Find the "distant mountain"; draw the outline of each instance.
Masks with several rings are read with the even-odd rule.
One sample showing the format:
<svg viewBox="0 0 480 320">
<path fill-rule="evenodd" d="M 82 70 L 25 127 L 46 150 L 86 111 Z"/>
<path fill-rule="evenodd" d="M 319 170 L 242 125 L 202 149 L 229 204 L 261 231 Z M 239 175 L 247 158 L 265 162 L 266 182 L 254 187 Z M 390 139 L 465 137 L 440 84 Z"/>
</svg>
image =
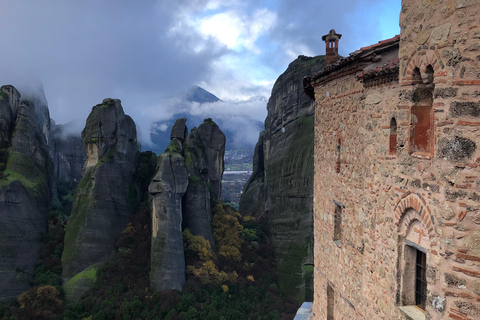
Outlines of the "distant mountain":
<svg viewBox="0 0 480 320">
<path fill-rule="evenodd" d="M 150 135 L 152 146 L 144 148 L 153 151 L 158 155 L 164 152 L 170 141 L 170 131 L 176 120 L 180 118 L 186 118 L 188 128 L 191 129 L 198 126 L 203 123 L 205 118 L 212 118 L 219 126 L 226 136 L 227 140 L 226 150 L 249 149 L 253 149 L 259 132 L 263 130 L 263 122 L 250 119 L 243 117 L 237 117 L 227 118 L 223 115 L 218 117 L 214 114 L 193 114 L 190 112 L 192 103 L 198 103 L 200 104 L 221 102 L 223 101 L 213 94 L 198 86 L 193 86 L 186 92 L 176 97 L 175 110 L 178 110 L 171 119 L 152 123 Z M 265 106 L 267 101 L 264 97 L 255 97 L 251 101 L 265 101 Z M 254 135 L 255 139 L 250 138 Z"/>
<path fill-rule="evenodd" d="M 188 91 L 185 96 L 187 101 L 191 102 L 206 103 L 221 101 L 220 99 L 213 94 L 200 87 L 195 85 L 190 89 Z"/>
</svg>

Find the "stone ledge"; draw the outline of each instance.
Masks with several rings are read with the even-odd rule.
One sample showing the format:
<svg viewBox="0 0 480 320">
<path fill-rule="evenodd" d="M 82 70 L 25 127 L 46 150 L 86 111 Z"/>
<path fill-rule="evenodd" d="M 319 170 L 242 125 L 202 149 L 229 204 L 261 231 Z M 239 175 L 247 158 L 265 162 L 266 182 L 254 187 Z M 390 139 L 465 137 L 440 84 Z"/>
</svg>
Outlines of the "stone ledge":
<svg viewBox="0 0 480 320">
<path fill-rule="evenodd" d="M 412 306 L 402 306 L 398 308 L 406 315 L 407 319 L 412 320 L 425 320 L 425 312 L 415 305 L 410 305 Z"/>
</svg>

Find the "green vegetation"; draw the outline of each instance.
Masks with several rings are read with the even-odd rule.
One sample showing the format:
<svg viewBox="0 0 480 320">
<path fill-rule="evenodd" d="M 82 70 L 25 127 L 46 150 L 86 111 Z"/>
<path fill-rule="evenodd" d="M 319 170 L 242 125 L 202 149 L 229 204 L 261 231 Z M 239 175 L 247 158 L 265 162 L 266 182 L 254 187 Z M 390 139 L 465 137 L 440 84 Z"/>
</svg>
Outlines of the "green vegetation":
<svg viewBox="0 0 480 320">
<path fill-rule="evenodd" d="M 0 100 L 7 99 L 8 97 L 7 93 L 6 93 L 2 90 L 0 88 Z"/>
<path fill-rule="evenodd" d="M 97 167 L 105 163 L 112 162 L 114 158 L 116 151 L 117 151 L 115 147 L 111 148 L 110 148 L 108 152 L 102 157 L 101 157 L 96 165 Z"/>
<path fill-rule="evenodd" d="M 218 125 L 211 119 L 213 118 L 206 118 L 205 120 L 204 118 L 204 123 L 212 124 L 213 125 Z"/>
<path fill-rule="evenodd" d="M 64 291 L 65 289 L 65 295 L 68 299 L 68 297 L 73 297 L 75 293 L 74 291 L 78 282 L 86 283 L 90 283 L 94 284 L 97 279 L 97 269 L 93 266 L 91 266 L 78 273 L 63 285 Z"/>
<path fill-rule="evenodd" d="M 33 195 L 38 197 L 46 192 L 47 184 L 47 177 L 45 169 L 38 166 L 34 163 L 32 159 L 22 153 L 11 151 L 8 154 L 8 158 L 2 177 L 0 180 L 0 187 L 9 185 L 12 182 L 16 180 L 20 181 L 27 190 Z M 6 151 L 2 152 L 2 157 L 5 158 Z"/>
<path fill-rule="evenodd" d="M 243 217 L 231 207 L 220 203 L 212 204 L 212 229 L 217 250 L 213 250 L 209 242 L 202 237 L 194 235 L 188 230 L 183 232 L 187 275 L 187 282 L 182 292 L 167 290 L 155 293 L 150 286 L 150 266 L 151 220 L 147 188 L 155 172 L 156 158 L 154 154 L 145 152 L 138 155 L 138 167 L 131 187 L 136 204 L 135 211 L 126 227 L 121 233 L 116 243 L 117 252 L 111 260 L 101 267 L 87 269 L 69 281 L 94 280 L 94 286 L 77 303 L 65 304 L 63 292 L 54 286 L 46 285 L 28 291 L 12 306 L 0 305 L 0 317 L 7 319 L 174 319 L 230 319 L 234 320 L 255 319 L 292 319 L 299 304 L 278 289 L 273 250 L 261 227 L 253 217 Z M 48 252 L 49 256 L 58 259 L 60 248 L 58 242 L 62 235 L 61 230 L 64 223 L 59 212 L 49 215 Z M 91 171 L 87 171 L 77 188 L 74 205 L 80 212 L 82 203 L 86 205 L 91 184 Z M 71 216 L 66 228 L 79 228 L 78 222 L 82 219 Z M 66 235 L 65 248 L 71 242 Z M 62 258 L 69 257 L 65 252 Z M 54 229 L 58 234 L 53 236 Z"/>
<path fill-rule="evenodd" d="M 75 244 L 75 240 L 86 218 L 88 207 L 94 205 L 94 201 L 91 198 L 91 193 L 93 186 L 92 175 L 94 168 L 89 168 L 84 174 L 76 189 L 74 199 L 75 199 L 72 208 L 72 214 L 69 218 L 65 233 L 64 246 L 64 251 L 60 261 L 64 264 L 71 259 Z"/>
<path fill-rule="evenodd" d="M 165 150 L 165 153 L 171 154 L 173 153 L 177 153 L 181 154 L 182 150 L 180 145 L 178 141 L 175 139 L 173 139 L 169 144 Z"/>
<path fill-rule="evenodd" d="M 92 109 L 103 108 L 115 106 L 115 103 L 113 99 L 106 99 L 100 104 L 95 105 Z"/>
<path fill-rule="evenodd" d="M 196 159 L 195 149 L 188 145 L 186 145 L 184 152 L 185 163 L 185 167 L 188 169 L 192 167 L 194 163 L 194 159 L 195 161 Z"/>
<path fill-rule="evenodd" d="M 85 142 L 85 144 L 94 143 L 98 143 L 99 139 L 97 138 L 89 138 L 91 139 L 87 139 Z"/>
<path fill-rule="evenodd" d="M 197 148 L 201 150 L 205 150 L 206 146 L 202 143 L 204 142 L 198 141 L 197 141 L 195 145 Z"/>
</svg>

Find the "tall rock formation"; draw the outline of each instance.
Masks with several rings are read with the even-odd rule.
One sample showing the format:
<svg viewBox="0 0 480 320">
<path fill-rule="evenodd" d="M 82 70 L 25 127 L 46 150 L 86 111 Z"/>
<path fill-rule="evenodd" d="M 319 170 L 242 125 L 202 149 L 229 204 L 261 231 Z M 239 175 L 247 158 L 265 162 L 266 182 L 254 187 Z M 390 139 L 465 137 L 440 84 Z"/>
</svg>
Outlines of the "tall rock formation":
<svg viewBox="0 0 480 320">
<path fill-rule="evenodd" d="M 214 245 L 211 227 L 211 200 L 220 198 L 221 183 L 224 167 L 225 136 L 216 124 L 210 119 L 206 119 L 198 128 L 194 128 L 187 137 L 188 131 L 185 117 L 177 120 L 172 130 L 170 144 L 163 154 L 158 158 L 157 172 L 149 187 L 149 191 L 152 198 L 152 235 L 151 258 L 151 284 L 156 290 L 169 289 L 181 289 L 185 281 L 185 266 L 182 235 L 182 230 L 189 228 L 193 234 L 202 236 Z"/>
<path fill-rule="evenodd" d="M 181 144 L 175 137 L 167 149 L 167 151 L 158 157 L 157 170 L 155 175 L 149 187 L 149 192 L 152 197 L 152 227 L 151 262 L 151 285 L 155 290 L 168 289 L 181 290 L 185 282 L 185 262 L 182 237 L 182 197 L 187 189 L 188 181 L 187 172 L 184 159 L 181 153 Z"/>
<path fill-rule="evenodd" d="M 184 207 L 184 221 L 183 225 L 184 229 L 189 228 L 192 233 L 196 235 L 200 235 L 207 239 L 213 247 L 215 246 L 211 229 L 211 201 L 220 198 L 222 185 L 221 185 L 224 168 L 224 158 L 226 138 L 222 131 L 219 128 L 211 119 L 207 119 L 199 127 L 192 130 L 185 143 L 185 150 L 186 166 L 188 171 L 189 181 L 188 189 L 183 201 Z"/>
<path fill-rule="evenodd" d="M 313 264 L 313 179 L 314 103 L 303 93 L 303 78 L 322 69 L 325 64 L 325 56 L 309 57 L 299 56 L 275 82 L 267 107 L 268 114 L 265 123 L 265 131 L 261 133 L 255 149 L 253 174 L 245 185 L 240 202 L 239 212 L 245 215 L 252 215 L 267 221 L 272 241 L 275 247 L 280 287 L 300 301 L 310 300 L 312 280 L 311 269 L 309 265 Z"/>
<path fill-rule="evenodd" d="M 51 199 L 51 179 L 52 163 L 48 151 L 47 143 L 50 121 L 46 99 L 38 98 L 30 98 L 22 100 L 19 92 L 12 86 L 1 86 L 0 91 L 0 300 L 12 299 L 28 288 L 34 272 L 34 264 L 38 258 L 42 242 L 42 235 L 46 230 L 46 213 L 50 209 Z"/>
<path fill-rule="evenodd" d="M 67 280 L 88 267 L 102 262 L 113 253 L 116 239 L 127 223 L 131 212 L 127 199 L 127 192 L 132 179 L 132 175 L 135 170 L 135 159 L 138 148 L 136 138 L 136 126 L 132 119 L 124 113 L 120 100 L 116 99 L 104 99 L 102 103 L 93 107 L 82 133 L 83 142 L 87 153 L 87 157 L 83 170 L 83 176 L 76 190 L 71 215 L 67 222 L 62 262 L 63 272 L 62 277 Z M 67 298 L 75 299 L 81 294 L 77 292 Z M 69 288 L 67 283 L 68 294 L 75 292 L 75 288 Z"/>
</svg>

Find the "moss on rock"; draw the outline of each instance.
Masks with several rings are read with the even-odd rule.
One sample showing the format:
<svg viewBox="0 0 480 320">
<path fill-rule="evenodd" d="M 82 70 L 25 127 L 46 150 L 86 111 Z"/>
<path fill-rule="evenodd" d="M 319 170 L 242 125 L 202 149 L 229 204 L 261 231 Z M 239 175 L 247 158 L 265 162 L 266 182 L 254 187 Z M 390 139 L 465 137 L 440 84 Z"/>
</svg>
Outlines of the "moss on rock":
<svg viewBox="0 0 480 320">
<path fill-rule="evenodd" d="M 97 278 L 97 270 L 95 266 L 91 266 L 78 273 L 65 283 L 64 282 L 63 288 L 65 292 L 65 297 L 67 301 L 75 301 L 79 300 L 84 293 L 90 289 L 92 285 L 96 282 Z"/>
<path fill-rule="evenodd" d="M 70 260 L 75 249 L 75 241 L 86 218 L 89 206 L 93 205 L 91 196 L 93 185 L 92 175 L 94 171 L 91 167 L 84 175 L 82 179 L 79 183 L 75 192 L 74 201 L 72 208 L 72 212 L 76 212 L 68 220 L 66 227 L 64 245 L 64 249 L 61 260 L 63 265 L 67 265 Z"/>
</svg>

